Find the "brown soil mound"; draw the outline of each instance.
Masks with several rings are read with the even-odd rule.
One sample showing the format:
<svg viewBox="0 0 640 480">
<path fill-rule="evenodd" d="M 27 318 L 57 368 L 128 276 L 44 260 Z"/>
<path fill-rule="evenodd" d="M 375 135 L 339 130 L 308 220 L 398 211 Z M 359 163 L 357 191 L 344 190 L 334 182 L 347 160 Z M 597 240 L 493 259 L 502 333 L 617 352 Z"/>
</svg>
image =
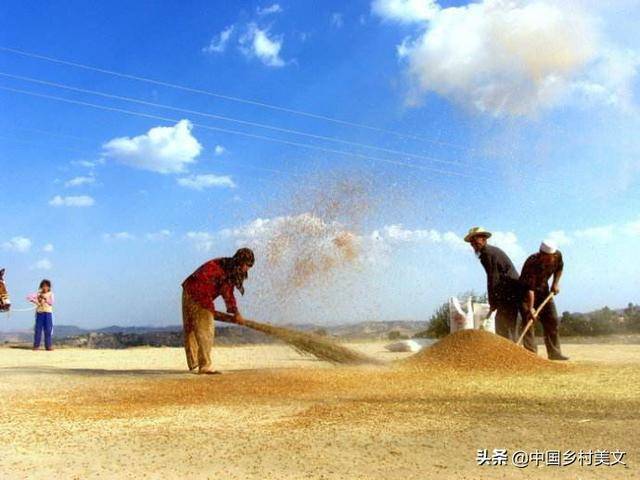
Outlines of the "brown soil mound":
<svg viewBox="0 0 640 480">
<path fill-rule="evenodd" d="M 538 356 L 502 337 L 485 331 L 477 330 L 461 330 L 445 337 L 433 345 L 408 358 L 406 362 L 414 366 L 418 365 L 435 363 L 439 365 L 462 370 L 529 370 L 543 368 L 563 368 L 563 366 Z"/>
</svg>

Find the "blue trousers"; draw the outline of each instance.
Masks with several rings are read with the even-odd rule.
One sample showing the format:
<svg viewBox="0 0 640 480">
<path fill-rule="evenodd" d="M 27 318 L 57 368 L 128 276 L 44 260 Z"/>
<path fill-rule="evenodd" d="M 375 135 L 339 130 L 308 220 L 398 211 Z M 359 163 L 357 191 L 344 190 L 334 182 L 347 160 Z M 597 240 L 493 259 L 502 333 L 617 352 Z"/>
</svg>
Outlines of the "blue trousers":
<svg viewBox="0 0 640 480">
<path fill-rule="evenodd" d="M 35 325 L 34 340 L 34 348 L 39 348 L 41 342 L 42 332 L 44 331 L 45 348 L 50 349 L 52 346 L 52 331 L 53 327 L 52 318 L 52 313 L 44 312 L 37 312 L 36 315 Z"/>
</svg>

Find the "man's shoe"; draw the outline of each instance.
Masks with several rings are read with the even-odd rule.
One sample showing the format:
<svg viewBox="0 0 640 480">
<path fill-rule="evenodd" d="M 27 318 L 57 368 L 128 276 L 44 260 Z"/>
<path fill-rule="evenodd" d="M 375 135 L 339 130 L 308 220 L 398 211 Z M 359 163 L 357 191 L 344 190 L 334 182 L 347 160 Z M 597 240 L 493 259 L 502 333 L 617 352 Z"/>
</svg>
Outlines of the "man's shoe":
<svg viewBox="0 0 640 480">
<path fill-rule="evenodd" d="M 559 355 L 549 356 L 549 360 L 560 361 L 566 361 L 570 358 L 561 354 Z"/>
</svg>

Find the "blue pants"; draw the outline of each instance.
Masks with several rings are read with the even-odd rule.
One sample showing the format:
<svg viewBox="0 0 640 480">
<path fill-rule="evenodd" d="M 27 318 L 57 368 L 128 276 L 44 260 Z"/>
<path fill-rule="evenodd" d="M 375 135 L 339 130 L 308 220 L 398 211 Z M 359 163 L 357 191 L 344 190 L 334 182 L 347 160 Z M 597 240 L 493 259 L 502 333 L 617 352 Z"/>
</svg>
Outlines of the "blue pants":
<svg viewBox="0 0 640 480">
<path fill-rule="evenodd" d="M 52 320 L 52 313 L 44 312 L 37 312 L 36 316 L 34 338 L 34 348 L 39 348 L 41 341 L 42 332 L 44 331 L 45 343 L 45 349 L 51 349 L 52 345 L 52 331 L 53 327 Z"/>
</svg>

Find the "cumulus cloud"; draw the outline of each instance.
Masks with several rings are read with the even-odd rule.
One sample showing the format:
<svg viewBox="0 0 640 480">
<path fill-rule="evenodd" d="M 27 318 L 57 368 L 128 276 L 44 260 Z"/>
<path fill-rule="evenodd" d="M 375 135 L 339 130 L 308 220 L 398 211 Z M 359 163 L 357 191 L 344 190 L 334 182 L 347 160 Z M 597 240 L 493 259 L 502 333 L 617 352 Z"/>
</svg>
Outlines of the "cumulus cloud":
<svg viewBox="0 0 640 480">
<path fill-rule="evenodd" d="M 219 33 L 213 37 L 208 45 L 201 50 L 205 53 L 221 53 L 225 51 L 228 43 L 235 29 L 235 25 L 230 25 L 224 29 Z"/>
<path fill-rule="evenodd" d="M 331 26 L 332 26 L 339 29 L 340 28 L 344 25 L 344 21 L 343 14 L 341 13 L 335 12 L 331 14 L 330 18 L 330 22 Z"/>
<path fill-rule="evenodd" d="M 184 236 L 188 241 L 192 242 L 196 249 L 203 252 L 210 252 L 216 244 L 216 235 L 209 232 L 201 231 L 190 231 Z"/>
<path fill-rule="evenodd" d="M 554 243 L 559 247 L 567 245 L 571 245 L 573 243 L 573 239 L 563 230 L 558 230 L 550 232 L 547 236 L 547 239 Z"/>
<path fill-rule="evenodd" d="M 207 188 L 218 187 L 233 188 L 237 187 L 230 176 L 219 176 L 212 174 L 202 174 L 200 175 L 192 175 L 188 177 L 178 178 L 177 183 L 181 186 L 200 191 Z"/>
<path fill-rule="evenodd" d="M 586 229 L 578 230 L 574 232 L 575 237 L 580 238 L 584 238 L 601 242 L 607 242 L 611 241 L 614 237 L 616 229 L 614 225 L 608 225 L 604 226 L 592 227 Z"/>
<path fill-rule="evenodd" d="M 185 171 L 188 165 L 193 163 L 202 150 L 202 146 L 192 134 L 192 123 L 184 118 L 171 127 L 153 127 L 145 134 L 134 137 L 119 137 L 111 140 L 103 145 L 105 156 L 125 165 L 140 169 L 164 174 L 181 173 Z"/>
<path fill-rule="evenodd" d="M 156 232 L 147 233 L 145 236 L 146 239 L 150 241 L 159 241 L 168 238 L 172 235 L 171 231 L 167 229 L 163 229 Z"/>
<path fill-rule="evenodd" d="M 42 249 L 43 252 L 53 252 L 54 250 L 54 245 L 50 243 L 44 245 Z"/>
<path fill-rule="evenodd" d="M 640 236 L 640 220 L 627 221 L 629 222 L 588 227 L 567 232 L 561 230 L 550 232 L 547 238 L 556 242 L 558 246 L 586 243 L 607 244 L 612 243 L 616 241 L 623 240 Z"/>
<path fill-rule="evenodd" d="M 65 182 L 65 187 L 75 187 L 94 184 L 95 182 L 95 176 L 77 176 Z"/>
<path fill-rule="evenodd" d="M 94 205 L 95 203 L 94 199 L 90 196 L 85 195 L 75 196 L 64 196 L 56 195 L 49 201 L 49 205 L 56 207 L 89 207 Z"/>
<path fill-rule="evenodd" d="M 441 231 L 434 229 L 405 229 L 401 224 L 386 225 L 382 230 L 374 232 L 378 238 L 386 242 L 440 245 L 447 247 L 454 250 L 466 250 L 471 251 L 469 245 L 465 242 L 461 236 L 451 231 Z M 499 232 L 493 232 L 491 239 L 491 243 L 502 249 L 511 257 L 516 260 L 521 260 L 525 255 L 525 251 L 520 245 L 516 234 L 512 232 Z"/>
<path fill-rule="evenodd" d="M 101 159 L 90 161 L 86 160 L 82 160 L 72 161 L 71 164 L 75 166 L 78 166 L 91 169 L 103 164 L 105 160 Z"/>
<path fill-rule="evenodd" d="M 106 233 L 102 235 L 103 240 L 108 241 L 120 241 L 135 240 L 136 236 L 126 231 L 122 231 L 120 232 L 110 233 Z"/>
<path fill-rule="evenodd" d="M 267 7 L 257 7 L 256 12 L 259 16 L 263 16 L 273 14 L 281 13 L 283 10 L 281 6 L 277 3 L 275 3 Z"/>
<path fill-rule="evenodd" d="M 3 242 L 0 246 L 4 251 L 9 251 L 23 253 L 28 252 L 31 248 L 32 242 L 29 238 L 21 236 L 16 236 L 7 241 Z"/>
<path fill-rule="evenodd" d="M 402 23 L 420 23 L 431 19 L 439 12 L 440 8 L 435 0 L 374 0 L 371 6 L 372 12 L 377 15 L 386 20 L 394 21 Z"/>
<path fill-rule="evenodd" d="M 396 224 L 385 226 L 381 232 L 382 238 L 394 241 L 413 243 L 427 243 L 442 244 L 457 248 L 465 247 L 465 243 L 461 237 L 451 231 L 443 232 L 433 229 L 418 229 L 412 230 L 406 229 L 401 225 Z"/>
<path fill-rule="evenodd" d="M 214 149 L 214 153 L 216 156 L 220 156 L 227 152 L 226 148 L 221 145 L 216 145 Z"/>
<path fill-rule="evenodd" d="M 33 270 L 51 270 L 53 266 L 52 262 L 48 259 L 47 258 L 43 258 L 35 263 L 31 268 Z"/>
<path fill-rule="evenodd" d="M 624 230 L 626 234 L 633 236 L 637 236 L 640 237 L 640 220 L 636 220 L 638 221 L 633 221 L 629 222 L 624 226 Z"/>
<path fill-rule="evenodd" d="M 593 101 L 622 105 L 630 101 L 632 81 L 638 71 L 640 57 L 632 52 L 621 52 L 608 45 L 599 31 L 596 17 L 585 11 L 578 2 L 551 0 L 486 0 L 461 7 L 441 8 L 434 2 L 391 0 L 377 0 L 372 3 L 372 11 L 386 20 L 421 24 L 421 32 L 415 37 L 406 39 L 396 48 L 405 65 L 410 87 L 407 104 L 418 105 L 427 92 L 434 92 L 467 108 L 498 116 L 525 116 L 571 101 Z"/>
<path fill-rule="evenodd" d="M 519 242 L 517 235 L 513 232 L 504 232 L 498 231 L 493 233 L 490 243 L 502 249 L 512 259 L 515 264 L 520 264 L 526 258 L 526 252 Z"/>
<path fill-rule="evenodd" d="M 268 29 L 261 29 L 254 23 L 249 23 L 247 30 L 239 39 L 240 49 L 243 54 L 249 58 L 258 58 L 264 65 L 272 67 L 284 67 L 285 61 L 280 57 L 280 53 L 283 43 L 283 36 L 271 36 Z"/>
</svg>

